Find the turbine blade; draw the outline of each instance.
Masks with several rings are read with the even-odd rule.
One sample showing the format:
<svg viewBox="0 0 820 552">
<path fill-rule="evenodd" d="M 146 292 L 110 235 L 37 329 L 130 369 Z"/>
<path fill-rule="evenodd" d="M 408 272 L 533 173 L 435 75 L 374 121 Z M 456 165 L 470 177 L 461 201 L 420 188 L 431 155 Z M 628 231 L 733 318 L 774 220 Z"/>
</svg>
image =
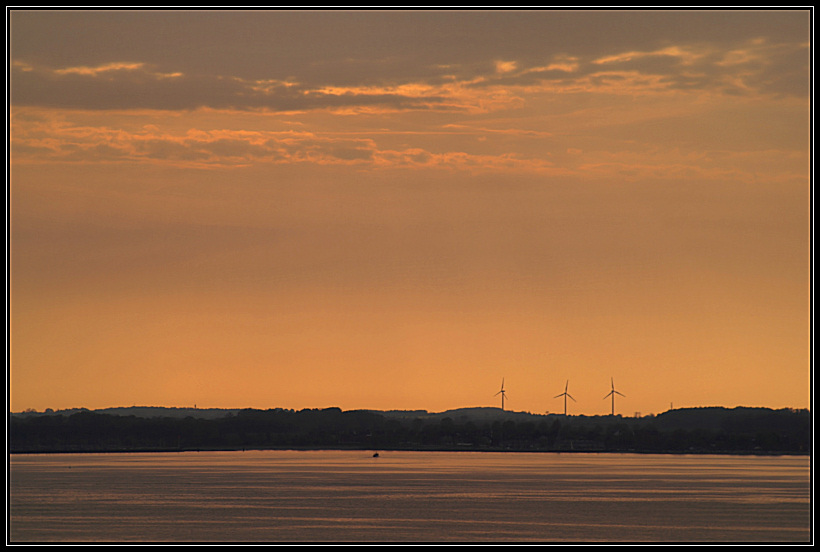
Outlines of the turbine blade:
<svg viewBox="0 0 820 552">
<path fill-rule="evenodd" d="M 574 401 L 577 402 L 571 395 L 567 394 L 568 397 Z"/>
<path fill-rule="evenodd" d="M 623 397 L 624 397 L 626 396 L 621 393 L 616 391 L 615 392 L 615 393 Z"/>
</svg>

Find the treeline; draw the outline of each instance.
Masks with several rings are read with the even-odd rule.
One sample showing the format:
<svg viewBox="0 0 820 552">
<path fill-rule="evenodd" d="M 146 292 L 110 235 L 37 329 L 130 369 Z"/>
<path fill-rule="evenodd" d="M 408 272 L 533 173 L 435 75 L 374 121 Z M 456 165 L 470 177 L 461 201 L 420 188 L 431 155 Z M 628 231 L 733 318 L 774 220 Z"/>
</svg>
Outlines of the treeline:
<svg viewBox="0 0 820 552">
<path fill-rule="evenodd" d="M 811 448 L 811 418 L 808 410 L 712 407 L 674 410 L 650 417 L 526 415 L 499 411 L 494 415 L 473 416 L 455 411 L 450 415 L 402 415 L 360 410 L 344 411 L 338 408 L 296 410 L 278 409 L 264 410 L 248 409 L 230 412 L 217 418 L 118 415 L 85 411 L 68 414 L 11 415 L 9 422 L 9 451 L 13 453 L 47 452 L 157 451 L 307 448 L 393 450 L 473 450 L 637 452 L 658 453 L 807 454 Z"/>
</svg>

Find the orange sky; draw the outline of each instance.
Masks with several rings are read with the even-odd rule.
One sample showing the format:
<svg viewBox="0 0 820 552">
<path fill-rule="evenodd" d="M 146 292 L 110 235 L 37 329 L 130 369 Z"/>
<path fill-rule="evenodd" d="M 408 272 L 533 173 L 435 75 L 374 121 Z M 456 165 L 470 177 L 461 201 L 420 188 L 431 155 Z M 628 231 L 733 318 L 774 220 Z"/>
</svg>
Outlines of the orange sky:
<svg viewBox="0 0 820 552">
<path fill-rule="evenodd" d="M 10 11 L 10 410 L 145 405 L 217 407 L 447 410 L 467 406 L 501 406 L 496 394 L 504 378 L 509 410 L 562 413 L 564 384 L 569 379 L 569 414 L 608 414 L 610 379 L 614 377 L 619 414 L 649 414 L 686 406 L 810 407 L 810 240 L 809 11 L 259 12 Z"/>
</svg>

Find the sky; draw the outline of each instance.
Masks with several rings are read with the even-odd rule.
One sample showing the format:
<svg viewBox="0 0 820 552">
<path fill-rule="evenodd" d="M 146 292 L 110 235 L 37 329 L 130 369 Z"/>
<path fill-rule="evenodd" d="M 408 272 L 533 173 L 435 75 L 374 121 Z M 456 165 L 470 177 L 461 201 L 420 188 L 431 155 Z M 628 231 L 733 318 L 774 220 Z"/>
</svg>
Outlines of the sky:
<svg viewBox="0 0 820 552">
<path fill-rule="evenodd" d="M 8 109 L 9 406 L 10 410 L 157 406 L 212 408 L 322 408 L 443 411 L 462 407 L 499 406 L 503 380 L 508 410 L 562 414 L 564 388 L 569 389 L 568 414 L 607 415 L 614 384 L 616 413 L 630 417 L 695 406 L 811 407 L 811 11 L 600 11 L 592 10 L 382 11 L 81 11 L 9 10 Z"/>
</svg>

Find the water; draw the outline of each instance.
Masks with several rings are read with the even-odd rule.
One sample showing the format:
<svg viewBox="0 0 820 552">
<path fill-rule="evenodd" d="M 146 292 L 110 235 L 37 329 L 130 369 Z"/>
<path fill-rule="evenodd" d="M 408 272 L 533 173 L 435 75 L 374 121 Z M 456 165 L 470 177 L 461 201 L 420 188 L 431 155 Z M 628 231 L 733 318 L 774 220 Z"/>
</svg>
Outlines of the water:
<svg viewBox="0 0 820 552">
<path fill-rule="evenodd" d="M 365 451 L 248 451 L 126 454 L 13 455 L 10 460 L 9 542 L 350 542 L 811 542 L 810 465 L 809 457 L 774 457 L 438 452 L 382 452 L 378 459 Z"/>
</svg>

